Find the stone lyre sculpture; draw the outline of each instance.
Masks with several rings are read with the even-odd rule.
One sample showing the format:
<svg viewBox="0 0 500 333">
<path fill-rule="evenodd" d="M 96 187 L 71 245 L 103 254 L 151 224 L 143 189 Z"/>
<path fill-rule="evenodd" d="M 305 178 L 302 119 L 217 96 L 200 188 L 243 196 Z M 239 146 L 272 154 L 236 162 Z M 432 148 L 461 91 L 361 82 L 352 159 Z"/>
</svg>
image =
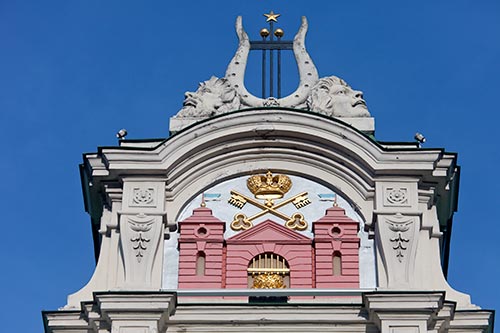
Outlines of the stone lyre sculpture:
<svg viewBox="0 0 500 333">
<path fill-rule="evenodd" d="M 245 74 L 249 53 L 251 49 L 251 42 L 243 27 L 241 15 L 236 21 L 236 31 L 239 41 L 238 47 L 234 56 L 227 67 L 225 77 L 219 78 L 213 76 L 208 80 L 200 83 L 196 92 L 186 92 L 182 108 L 171 120 L 170 130 L 175 132 L 195 122 L 217 115 L 248 108 L 284 107 L 305 110 L 331 117 L 340 118 L 346 122 L 364 132 L 373 133 L 374 129 L 374 122 L 367 108 L 362 92 L 354 90 L 342 79 L 335 76 L 319 78 L 318 72 L 305 46 L 305 39 L 308 28 L 307 18 L 303 17 L 301 25 L 293 40 L 293 51 L 298 68 L 299 76 L 299 85 L 295 91 L 289 95 L 279 99 L 273 96 L 266 98 L 260 98 L 253 95 L 246 89 L 244 82 Z"/>
</svg>

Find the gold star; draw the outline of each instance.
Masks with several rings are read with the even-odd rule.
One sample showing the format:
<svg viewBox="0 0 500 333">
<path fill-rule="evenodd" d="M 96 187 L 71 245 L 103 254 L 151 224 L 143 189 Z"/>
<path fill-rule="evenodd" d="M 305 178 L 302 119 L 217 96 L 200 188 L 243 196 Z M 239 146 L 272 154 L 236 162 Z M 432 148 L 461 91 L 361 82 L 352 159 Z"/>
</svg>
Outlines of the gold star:
<svg viewBox="0 0 500 333">
<path fill-rule="evenodd" d="M 280 14 L 276 14 L 272 11 L 268 14 L 263 14 L 267 19 L 266 18 L 266 22 L 272 21 L 277 22 L 277 18 L 281 15 Z"/>
</svg>

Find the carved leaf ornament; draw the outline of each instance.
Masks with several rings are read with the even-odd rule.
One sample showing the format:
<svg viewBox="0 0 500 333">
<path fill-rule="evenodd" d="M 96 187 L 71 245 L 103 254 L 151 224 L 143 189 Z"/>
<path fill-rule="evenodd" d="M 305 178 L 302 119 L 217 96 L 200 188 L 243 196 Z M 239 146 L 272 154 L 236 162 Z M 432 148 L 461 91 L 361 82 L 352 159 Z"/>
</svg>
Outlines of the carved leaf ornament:
<svg viewBox="0 0 500 333">
<path fill-rule="evenodd" d="M 138 233 L 137 234 L 136 237 L 132 237 L 130 240 L 133 244 L 133 248 L 136 254 L 137 261 L 141 263 L 141 260 L 144 255 L 144 253 L 147 249 L 147 244 L 151 240 L 142 234 L 150 231 L 154 223 L 153 219 L 143 221 L 128 221 L 130 229 Z M 144 215 L 138 216 L 144 218 Z"/>
<path fill-rule="evenodd" d="M 399 223 L 387 222 L 390 230 L 396 233 L 396 237 L 390 238 L 389 241 L 393 243 L 393 248 L 396 252 L 396 257 L 401 263 L 404 257 L 404 253 L 407 249 L 407 245 L 406 247 L 405 244 L 409 243 L 409 239 L 404 237 L 403 234 L 409 230 L 413 221 L 411 221 L 404 223 Z"/>
</svg>

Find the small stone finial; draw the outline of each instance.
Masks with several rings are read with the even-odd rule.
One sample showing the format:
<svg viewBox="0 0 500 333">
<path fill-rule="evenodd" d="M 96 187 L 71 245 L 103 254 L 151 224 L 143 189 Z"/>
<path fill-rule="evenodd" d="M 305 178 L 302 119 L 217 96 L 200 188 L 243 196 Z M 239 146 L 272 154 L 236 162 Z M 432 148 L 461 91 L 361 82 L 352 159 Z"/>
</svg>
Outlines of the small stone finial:
<svg viewBox="0 0 500 333">
<path fill-rule="evenodd" d="M 200 207 L 204 208 L 205 206 L 206 208 L 205 195 L 206 194 L 202 193 L 202 197 L 201 200 L 202 198 L 201 202 Z"/>
<path fill-rule="evenodd" d="M 271 10 L 269 14 L 263 14 L 266 18 L 266 22 L 268 22 L 272 21 L 277 22 L 277 18 L 281 15 L 280 14 L 276 14 Z"/>
</svg>

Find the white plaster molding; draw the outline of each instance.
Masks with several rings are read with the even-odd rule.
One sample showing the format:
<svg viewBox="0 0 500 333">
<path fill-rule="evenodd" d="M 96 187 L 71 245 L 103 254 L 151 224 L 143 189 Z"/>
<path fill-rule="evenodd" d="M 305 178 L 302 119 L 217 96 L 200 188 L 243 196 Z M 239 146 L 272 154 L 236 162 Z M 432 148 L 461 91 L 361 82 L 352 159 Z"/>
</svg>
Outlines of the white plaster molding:
<svg viewBox="0 0 500 333">
<path fill-rule="evenodd" d="M 89 283 L 77 292 L 68 296 L 68 303 L 65 308 L 78 308 L 81 301 L 91 301 L 93 292 L 104 290 L 157 290 L 161 288 L 163 260 L 163 240 L 168 231 L 165 230 L 164 222 L 166 213 L 164 209 L 165 195 L 165 181 L 161 179 L 154 181 L 153 177 L 139 178 L 126 178 L 122 178 L 123 188 L 116 187 L 116 182 L 110 186 L 105 183 L 107 202 L 101 218 L 100 231 L 102 236 L 99 260 L 93 275 Z M 136 200 L 137 190 L 151 190 L 151 196 L 144 201 L 141 196 Z"/>
<path fill-rule="evenodd" d="M 94 294 L 92 302 L 81 303 L 81 311 L 63 311 L 43 313 L 47 333 L 134 333 L 138 332 L 155 333 L 165 332 L 166 324 L 176 305 L 176 297 L 174 293 L 158 292 L 99 292 Z"/>
<path fill-rule="evenodd" d="M 52 311 L 43 313 L 47 333 L 105 333 L 140 332 L 154 333 L 185 332 L 296 332 L 361 332 L 365 333 L 408 332 L 431 332 L 436 333 L 455 332 L 486 332 L 492 325 L 492 312 L 479 310 L 467 311 L 455 311 L 455 303 L 445 301 L 444 292 L 433 291 L 425 292 L 392 291 L 388 292 L 375 291 L 371 292 L 349 291 L 345 294 L 361 294 L 362 302 L 344 303 L 322 303 L 321 299 L 307 300 L 303 303 L 293 303 L 288 305 L 270 304 L 266 306 L 254 304 L 243 304 L 224 301 L 221 296 L 225 294 L 237 295 L 236 291 L 226 290 L 218 294 L 214 289 L 205 293 L 213 301 L 209 303 L 193 303 L 182 298 L 178 300 L 175 292 L 168 291 L 154 292 L 95 292 L 92 302 L 83 303 L 80 311 Z M 240 290 L 241 295 L 259 291 Z M 276 295 L 288 290 L 275 290 Z M 333 294 L 338 295 L 339 291 L 332 290 Z M 287 291 L 296 294 L 298 291 Z"/>
<path fill-rule="evenodd" d="M 281 306 L 277 305 L 263 306 L 248 304 L 200 304 L 184 305 L 180 303 L 169 322 L 169 332 L 197 331 L 214 332 L 347 332 L 376 332 L 376 326 L 367 320 L 367 312 L 358 304 L 352 305 L 314 304 L 295 304 L 291 306 Z"/>
<path fill-rule="evenodd" d="M 353 117 L 341 117 L 343 118 L 338 119 L 362 132 L 368 133 L 370 134 L 374 134 L 375 124 L 375 119 L 372 117 L 357 118 Z"/>
<path fill-rule="evenodd" d="M 353 127 L 362 132 L 369 134 L 374 134 L 375 124 L 375 119 L 372 117 L 357 118 L 351 117 L 344 117 L 336 120 L 341 121 Z M 184 117 L 180 118 L 176 117 L 171 117 L 169 121 L 169 129 L 171 133 L 176 133 L 184 129 L 189 126 L 193 125 L 208 118 L 204 117 Z M 151 146 L 148 147 L 151 148 Z"/>
<path fill-rule="evenodd" d="M 477 310 L 473 310 L 469 311 L 465 310 L 466 311 L 456 311 L 453 319 L 449 324 L 449 328 L 448 332 L 453 333 L 492 333 L 493 312 L 489 311 Z"/>
<path fill-rule="evenodd" d="M 368 293 L 363 296 L 364 302 L 369 314 L 369 319 L 377 325 L 381 333 L 408 333 L 412 332 L 419 333 L 425 333 L 433 330 L 436 324 L 436 320 L 439 312 L 443 306 L 444 296 L 444 292 L 396 293 L 376 293 Z"/>
<path fill-rule="evenodd" d="M 110 206 L 104 208 L 101 220 L 101 227 L 100 232 L 102 236 L 99 259 L 94 272 L 89 282 L 82 288 L 76 292 L 68 296 L 68 300 L 65 309 L 72 309 L 80 307 L 80 302 L 92 300 L 92 293 L 97 290 L 108 290 L 116 288 L 123 283 L 124 277 L 122 260 L 120 260 L 119 241 L 120 235 L 118 231 L 118 223 L 119 217 L 117 212 L 121 207 L 121 201 L 112 201 Z"/>
<path fill-rule="evenodd" d="M 46 333 L 89 333 L 89 325 L 87 321 L 81 314 L 80 311 L 58 311 L 56 312 L 47 312 L 43 314 L 48 332 L 46 329 Z"/>
<path fill-rule="evenodd" d="M 134 332 L 158 333 L 165 331 L 165 325 L 175 308 L 176 303 L 176 299 L 175 295 L 161 292 L 157 293 L 115 293 L 105 292 L 105 293 L 95 293 L 95 303 L 101 315 L 101 320 L 107 321 L 111 328 L 111 333 Z"/>
</svg>

